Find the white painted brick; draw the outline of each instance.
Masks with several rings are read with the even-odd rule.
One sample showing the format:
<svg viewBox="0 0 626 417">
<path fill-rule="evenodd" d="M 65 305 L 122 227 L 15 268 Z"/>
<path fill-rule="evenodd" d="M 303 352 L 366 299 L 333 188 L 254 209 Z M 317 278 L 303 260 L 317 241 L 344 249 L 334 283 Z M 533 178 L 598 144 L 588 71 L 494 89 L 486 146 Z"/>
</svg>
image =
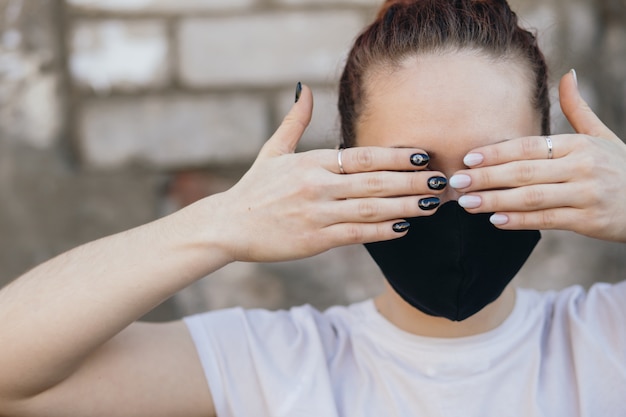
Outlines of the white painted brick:
<svg viewBox="0 0 626 417">
<path fill-rule="evenodd" d="M 314 107 L 312 120 L 301 140 L 298 149 L 303 150 L 321 148 L 334 148 L 338 146 L 339 142 L 339 116 L 337 108 L 337 93 L 336 89 L 328 88 L 313 88 L 314 100 Z M 288 112 L 293 103 L 294 93 L 292 90 L 286 90 L 278 96 L 276 103 L 276 109 L 275 113 L 279 119 L 275 122 L 277 126 Z"/>
<path fill-rule="evenodd" d="M 70 67 L 72 75 L 79 84 L 90 87 L 97 91 L 107 91 L 112 88 L 131 89 L 164 86 L 169 79 L 170 71 L 167 32 L 165 24 L 159 21 L 134 21 L 106 20 L 104 21 L 82 21 L 77 23 L 72 33 Z"/>
<path fill-rule="evenodd" d="M 37 53 L 19 53 L 0 50 L 0 128 L 3 134 L 0 138 L 0 143 L 7 139 L 16 139 L 31 146 L 42 149 L 49 149 L 55 145 L 62 127 L 63 115 L 63 102 L 59 94 L 59 77 L 55 74 L 42 72 L 41 69 L 45 62 Z"/>
<path fill-rule="evenodd" d="M 85 107 L 79 123 L 79 132 L 84 159 L 88 166 L 99 168 L 113 168 L 135 162 L 148 163 L 161 168 L 183 167 L 209 163 L 226 163 L 243 160 L 247 161 L 255 157 L 268 135 L 268 125 L 265 102 L 253 96 L 239 95 L 191 97 L 184 96 L 166 97 L 150 97 L 139 99 L 120 98 L 98 99 L 88 102 Z"/>
<path fill-rule="evenodd" d="M 198 87 L 221 85 L 272 85 L 296 82 L 300 80 L 310 82 L 319 81 L 324 82 L 336 79 L 343 59 L 350 45 L 363 25 L 361 14 L 350 11 L 335 11 L 331 12 L 280 13 L 215 19 L 188 19 L 181 24 L 179 35 L 180 63 L 180 74 L 183 82 L 189 86 Z"/>
<path fill-rule="evenodd" d="M 597 34 L 599 30 L 602 30 L 597 23 L 598 16 L 594 13 L 592 4 L 588 3 L 579 3 L 569 2 L 562 8 L 569 19 L 569 24 L 566 25 L 567 33 L 566 37 L 571 45 L 576 45 L 576 51 L 587 53 L 592 50 L 596 45 Z M 624 44 L 625 37 L 621 37 L 621 43 Z"/>
<path fill-rule="evenodd" d="M 93 11 L 102 11 L 120 13 L 187 13 L 200 11 L 223 10 L 239 9 L 249 7 L 258 4 L 261 0 L 66 0 L 68 4 L 80 10 Z"/>
<path fill-rule="evenodd" d="M 62 103 L 58 94 L 59 83 L 55 75 L 47 74 L 32 79 L 24 86 L 15 108 L 9 131 L 16 126 L 23 141 L 31 145 L 42 149 L 51 148 L 55 143 L 61 128 L 62 112 Z"/>
<path fill-rule="evenodd" d="M 541 4 L 541 5 L 520 15 L 520 24 L 524 27 L 537 32 L 539 45 L 544 54 L 548 57 L 556 56 L 560 53 L 557 40 L 559 27 L 558 22 L 561 18 L 557 9 L 553 5 L 547 4 Z"/>
</svg>

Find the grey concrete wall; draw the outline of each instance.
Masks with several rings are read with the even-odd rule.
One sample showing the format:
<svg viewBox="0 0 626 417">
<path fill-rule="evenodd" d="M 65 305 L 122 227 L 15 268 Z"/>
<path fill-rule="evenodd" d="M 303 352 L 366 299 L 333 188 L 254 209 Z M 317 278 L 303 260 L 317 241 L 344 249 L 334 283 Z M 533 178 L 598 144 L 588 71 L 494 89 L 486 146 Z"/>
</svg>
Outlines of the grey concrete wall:
<svg viewBox="0 0 626 417">
<path fill-rule="evenodd" d="M 292 103 L 295 83 L 301 80 L 312 86 L 317 97 L 313 122 L 303 141 L 302 149 L 336 146 L 338 134 L 335 85 L 347 50 L 358 30 L 368 22 L 380 1 L 371 0 L 0 0 L 0 285 L 37 263 L 83 242 L 149 221 L 204 196 L 228 188 L 245 170 Z M 308 260 L 270 265 L 234 264 L 182 292 L 147 317 L 162 320 L 207 309 L 237 306 L 279 308 L 308 302 L 320 307 L 360 300 L 380 290 L 381 276 L 362 248 L 358 246 L 338 249 Z M 626 137 L 626 3 L 622 0 L 576 0 L 516 1 L 511 2 L 526 25 L 536 29 L 551 65 L 554 80 L 572 67 L 577 68 L 583 93 L 600 115 L 622 138 Z M 623 279 L 626 271 L 626 246 L 596 241 L 560 232 L 545 233 L 545 238 L 520 277 L 519 284 L 543 289 Z M 570 131 L 556 104 L 553 111 L 555 131 Z"/>
</svg>

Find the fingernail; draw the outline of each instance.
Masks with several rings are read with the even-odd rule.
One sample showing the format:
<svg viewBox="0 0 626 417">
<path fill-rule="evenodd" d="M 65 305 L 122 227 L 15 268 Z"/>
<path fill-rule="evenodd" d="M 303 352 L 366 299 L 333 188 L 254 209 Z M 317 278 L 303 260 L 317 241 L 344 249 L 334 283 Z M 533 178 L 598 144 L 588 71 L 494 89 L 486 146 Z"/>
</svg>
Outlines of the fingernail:
<svg viewBox="0 0 626 417">
<path fill-rule="evenodd" d="M 478 153 L 469 153 L 464 157 L 463 161 L 466 166 L 470 167 L 478 165 L 484 161 L 484 158 L 482 154 Z"/>
<path fill-rule="evenodd" d="M 507 224 L 509 220 L 508 216 L 500 214 L 495 214 L 490 217 L 490 222 L 495 225 L 502 225 Z"/>
<path fill-rule="evenodd" d="M 578 86 L 578 84 L 577 73 L 575 69 L 571 69 L 570 71 L 574 79 L 576 86 L 577 88 Z"/>
<path fill-rule="evenodd" d="M 410 159 L 411 163 L 416 166 L 422 167 L 428 164 L 430 160 L 430 157 L 426 154 L 413 154 Z"/>
<path fill-rule="evenodd" d="M 423 210 L 427 211 L 436 209 L 440 204 L 440 199 L 436 197 L 428 197 L 430 198 L 425 198 L 420 200 L 418 203 L 419 207 Z"/>
<path fill-rule="evenodd" d="M 479 208 L 482 203 L 482 199 L 479 196 L 475 196 L 466 195 L 462 196 L 458 199 L 458 203 L 461 207 L 469 209 Z"/>
<path fill-rule="evenodd" d="M 428 181 L 428 187 L 432 190 L 441 190 L 445 188 L 447 186 L 448 182 L 446 178 L 441 176 L 437 176 L 435 177 L 431 177 Z"/>
<path fill-rule="evenodd" d="M 457 174 L 455 175 L 454 175 L 450 178 L 449 183 L 452 188 L 460 189 L 468 187 L 471 185 L 471 177 L 467 175 L 463 174 Z"/>
<path fill-rule="evenodd" d="M 408 222 L 400 222 L 393 225 L 393 231 L 397 233 L 402 233 L 406 231 L 410 228 L 410 223 Z"/>
<path fill-rule="evenodd" d="M 300 82 L 298 82 L 296 87 L 295 98 L 295 103 L 299 103 L 298 102 L 301 96 L 302 90 L 302 83 Z"/>
</svg>

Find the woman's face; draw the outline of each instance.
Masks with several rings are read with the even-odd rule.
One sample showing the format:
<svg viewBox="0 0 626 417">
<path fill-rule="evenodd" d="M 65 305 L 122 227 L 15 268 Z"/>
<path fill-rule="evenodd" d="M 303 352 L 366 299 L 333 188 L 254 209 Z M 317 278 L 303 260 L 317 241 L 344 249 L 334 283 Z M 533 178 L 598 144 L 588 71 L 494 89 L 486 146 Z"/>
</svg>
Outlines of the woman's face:
<svg viewBox="0 0 626 417">
<path fill-rule="evenodd" d="M 415 147 L 425 150 L 431 157 L 430 169 L 443 172 L 448 178 L 457 171 L 466 168 L 461 160 L 471 150 L 477 147 L 523 136 L 541 135 L 540 114 L 532 107 L 530 77 L 524 76 L 525 66 L 511 61 L 494 61 L 473 52 L 452 52 L 445 54 L 433 54 L 407 59 L 398 69 L 373 71 L 367 79 L 365 87 L 366 100 L 365 109 L 356 127 L 357 146 Z M 448 189 L 442 200 L 455 200 L 459 197 L 454 190 Z"/>
</svg>

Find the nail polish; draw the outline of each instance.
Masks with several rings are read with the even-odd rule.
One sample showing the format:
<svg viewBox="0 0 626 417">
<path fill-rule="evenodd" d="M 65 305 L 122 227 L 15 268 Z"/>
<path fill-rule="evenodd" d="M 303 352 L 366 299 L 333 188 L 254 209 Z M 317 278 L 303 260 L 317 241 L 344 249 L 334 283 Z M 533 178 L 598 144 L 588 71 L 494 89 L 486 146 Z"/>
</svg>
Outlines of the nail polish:
<svg viewBox="0 0 626 417">
<path fill-rule="evenodd" d="M 470 186 L 471 184 L 471 177 L 467 175 L 463 174 L 458 174 L 454 175 L 450 178 L 449 183 L 452 188 L 458 189 L 462 189 Z"/>
<path fill-rule="evenodd" d="M 410 228 L 410 223 L 408 222 L 400 222 L 393 225 L 393 231 L 397 233 L 402 233 L 406 231 Z"/>
<path fill-rule="evenodd" d="M 460 197 L 459 196 L 458 203 L 459 205 L 464 208 L 469 209 L 474 209 L 480 207 L 482 203 L 482 199 L 478 196 L 465 195 Z"/>
<path fill-rule="evenodd" d="M 301 96 L 302 90 L 302 83 L 300 82 L 298 82 L 296 88 L 295 99 L 295 103 L 299 103 L 298 102 Z"/>
<path fill-rule="evenodd" d="M 412 165 L 421 167 L 425 166 L 429 163 L 430 159 L 430 157 L 426 154 L 415 154 L 411 155 L 410 160 Z"/>
<path fill-rule="evenodd" d="M 469 153 L 464 157 L 463 161 L 466 166 L 470 167 L 478 165 L 484 161 L 484 158 L 482 154 L 478 153 Z"/>
<path fill-rule="evenodd" d="M 430 198 L 425 198 L 420 200 L 418 203 L 419 207 L 423 210 L 428 211 L 436 209 L 440 204 L 440 199 L 436 197 L 428 197 Z"/>
<path fill-rule="evenodd" d="M 490 222 L 495 225 L 502 225 L 507 224 L 509 220 L 508 216 L 500 214 L 495 214 L 490 217 Z"/>
<path fill-rule="evenodd" d="M 441 190 L 445 188 L 447 186 L 448 182 L 446 178 L 441 176 L 437 176 L 435 177 L 431 177 L 428 181 L 428 187 L 432 190 Z"/>
<path fill-rule="evenodd" d="M 577 73 L 575 69 L 571 69 L 570 71 L 574 79 L 576 86 L 577 88 L 578 86 L 578 82 Z"/>
</svg>

